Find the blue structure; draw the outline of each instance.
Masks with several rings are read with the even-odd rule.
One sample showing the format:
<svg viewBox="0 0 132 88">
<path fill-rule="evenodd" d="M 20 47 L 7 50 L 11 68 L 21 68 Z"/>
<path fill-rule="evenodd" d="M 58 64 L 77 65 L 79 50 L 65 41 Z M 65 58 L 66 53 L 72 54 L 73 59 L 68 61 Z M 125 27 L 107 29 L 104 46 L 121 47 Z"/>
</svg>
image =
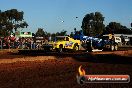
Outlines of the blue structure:
<svg viewBox="0 0 132 88">
<path fill-rule="evenodd" d="M 73 38 L 79 40 L 83 40 L 84 35 L 82 30 L 78 31 L 75 31 Z"/>
</svg>

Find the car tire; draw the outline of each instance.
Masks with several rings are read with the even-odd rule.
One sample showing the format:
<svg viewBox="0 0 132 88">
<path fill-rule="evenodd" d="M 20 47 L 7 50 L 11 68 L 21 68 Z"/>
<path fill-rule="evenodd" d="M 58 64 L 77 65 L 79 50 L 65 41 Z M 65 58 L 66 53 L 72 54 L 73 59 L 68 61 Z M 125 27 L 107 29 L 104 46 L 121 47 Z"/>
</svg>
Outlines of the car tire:
<svg viewBox="0 0 132 88">
<path fill-rule="evenodd" d="M 79 50 L 79 46 L 76 44 L 75 46 L 74 44 L 73 51 L 75 52 Z"/>
<path fill-rule="evenodd" d="M 63 47 L 64 46 L 60 45 L 58 50 L 61 54 L 63 51 Z"/>
</svg>

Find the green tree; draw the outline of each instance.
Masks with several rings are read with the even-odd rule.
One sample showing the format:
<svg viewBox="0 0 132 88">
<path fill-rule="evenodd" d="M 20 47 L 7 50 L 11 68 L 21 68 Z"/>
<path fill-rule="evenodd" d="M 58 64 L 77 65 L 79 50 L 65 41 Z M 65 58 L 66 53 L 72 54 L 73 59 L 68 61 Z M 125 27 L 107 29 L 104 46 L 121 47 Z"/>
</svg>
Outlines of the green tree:
<svg viewBox="0 0 132 88">
<path fill-rule="evenodd" d="M 70 37 L 73 37 L 74 35 L 74 33 L 72 31 L 70 34 Z"/>
<path fill-rule="evenodd" d="M 67 31 L 66 30 L 62 30 L 60 33 L 61 36 L 63 36 L 67 35 Z"/>
<path fill-rule="evenodd" d="M 118 34 L 132 34 L 132 30 L 131 30 L 125 26 L 121 25 L 120 23 L 114 22 L 110 22 L 109 25 L 107 25 L 105 33 L 108 34 L 112 33 L 115 34 L 113 33 Z"/>
<path fill-rule="evenodd" d="M 74 32 L 78 31 L 76 30 L 78 29 L 74 28 Z"/>
<path fill-rule="evenodd" d="M 45 37 L 45 30 L 44 32 L 43 28 L 38 28 L 37 33 L 36 31 L 36 36 L 39 37 Z"/>
<path fill-rule="evenodd" d="M 99 12 L 95 12 L 95 13 L 86 14 L 84 18 L 83 19 L 81 28 L 82 28 L 84 35 L 93 36 L 94 36 L 102 34 L 104 29 L 105 29 L 105 25 L 103 23 L 104 19 L 103 15 Z"/>
<path fill-rule="evenodd" d="M 29 25 L 25 22 L 27 21 L 24 21 L 23 14 L 24 16 L 24 12 L 22 11 L 20 12 L 16 9 L 10 9 L 12 10 L 3 11 L 3 13 L 0 9 L 0 34 L 3 34 L 1 35 L 6 36 L 12 32 L 13 32 L 14 29 L 15 31 L 19 28 L 24 28 L 28 26 Z"/>
<path fill-rule="evenodd" d="M 62 32 L 58 32 L 57 31 L 56 36 L 63 36 L 67 35 L 67 31 L 65 30 L 60 31 Z"/>
<path fill-rule="evenodd" d="M 56 33 L 52 33 L 51 36 L 52 38 L 56 36 Z"/>
<path fill-rule="evenodd" d="M 51 35 L 51 33 L 45 31 L 45 35 L 46 37 L 50 37 Z"/>
</svg>

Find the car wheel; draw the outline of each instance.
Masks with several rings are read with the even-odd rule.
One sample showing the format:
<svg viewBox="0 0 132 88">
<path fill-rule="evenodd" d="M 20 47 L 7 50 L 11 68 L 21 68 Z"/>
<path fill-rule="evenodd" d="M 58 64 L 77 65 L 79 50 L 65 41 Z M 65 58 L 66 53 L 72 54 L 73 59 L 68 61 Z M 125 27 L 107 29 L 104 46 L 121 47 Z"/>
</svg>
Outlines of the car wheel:
<svg viewBox="0 0 132 88">
<path fill-rule="evenodd" d="M 79 50 L 79 46 L 78 45 L 74 45 L 73 49 L 74 51 L 78 51 Z"/>
<path fill-rule="evenodd" d="M 63 52 L 63 46 L 59 46 L 59 49 L 58 50 L 60 53 Z"/>
</svg>

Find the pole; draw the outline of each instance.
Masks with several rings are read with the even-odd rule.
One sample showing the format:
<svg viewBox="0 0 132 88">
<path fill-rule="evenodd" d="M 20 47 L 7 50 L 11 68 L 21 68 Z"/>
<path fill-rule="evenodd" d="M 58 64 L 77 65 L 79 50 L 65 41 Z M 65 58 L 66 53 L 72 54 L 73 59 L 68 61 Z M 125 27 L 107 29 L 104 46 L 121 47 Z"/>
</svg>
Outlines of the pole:
<svg viewBox="0 0 132 88">
<path fill-rule="evenodd" d="M 2 40 L 0 40 L 1 44 L 1 50 L 2 48 Z"/>
</svg>

